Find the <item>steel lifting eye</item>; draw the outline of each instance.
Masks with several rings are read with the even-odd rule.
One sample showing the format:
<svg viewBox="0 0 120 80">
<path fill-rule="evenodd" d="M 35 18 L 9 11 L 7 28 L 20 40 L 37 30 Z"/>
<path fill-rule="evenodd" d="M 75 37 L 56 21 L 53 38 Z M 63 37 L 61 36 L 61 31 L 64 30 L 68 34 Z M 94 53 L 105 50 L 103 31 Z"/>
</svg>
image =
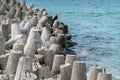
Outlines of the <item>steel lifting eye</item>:
<svg viewBox="0 0 120 80">
<path fill-rule="evenodd" d="M 18 48 L 17 48 L 14 50 L 18 52 Z"/>
<path fill-rule="evenodd" d="M 103 73 L 106 73 L 106 69 L 104 67 L 103 69 Z"/>
<path fill-rule="evenodd" d="M 35 68 L 38 68 L 38 65 L 36 59 L 34 63 Z"/>
<path fill-rule="evenodd" d="M 31 76 L 30 72 L 31 71 L 27 70 L 25 72 L 25 77 L 27 77 L 27 72 L 31 78 Z"/>
</svg>

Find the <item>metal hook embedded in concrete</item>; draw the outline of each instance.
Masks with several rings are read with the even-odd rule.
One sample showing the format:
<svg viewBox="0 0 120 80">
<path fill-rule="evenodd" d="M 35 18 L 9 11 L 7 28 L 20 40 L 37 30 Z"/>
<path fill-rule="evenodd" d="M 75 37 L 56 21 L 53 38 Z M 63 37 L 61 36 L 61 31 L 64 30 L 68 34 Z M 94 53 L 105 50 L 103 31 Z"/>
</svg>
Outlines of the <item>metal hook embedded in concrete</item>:
<svg viewBox="0 0 120 80">
<path fill-rule="evenodd" d="M 18 52 L 18 48 L 16 48 L 15 51 Z"/>
<path fill-rule="evenodd" d="M 31 76 L 30 71 L 28 70 L 26 70 L 25 73 L 25 77 L 27 77 L 27 72 L 29 75 L 30 78 Z"/>
<path fill-rule="evenodd" d="M 35 59 L 34 65 L 37 70 L 38 66 L 38 65 L 36 60 Z"/>
<path fill-rule="evenodd" d="M 103 68 L 103 73 L 106 73 L 106 68 Z"/>
</svg>

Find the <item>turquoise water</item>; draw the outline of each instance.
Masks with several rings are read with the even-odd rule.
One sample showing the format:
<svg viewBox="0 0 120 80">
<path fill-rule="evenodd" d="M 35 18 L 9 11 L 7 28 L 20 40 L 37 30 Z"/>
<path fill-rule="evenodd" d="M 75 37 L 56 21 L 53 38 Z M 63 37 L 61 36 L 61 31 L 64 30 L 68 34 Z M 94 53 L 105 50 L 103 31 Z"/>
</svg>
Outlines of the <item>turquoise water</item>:
<svg viewBox="0 0 120 80">
<path fill-rule="evenodd" d="M 72 41 L 74 41 L 78 43 L 78 45 L 71 48 L 72 49 L 77 53 L 77 58 L 83 60 L 87 62 L 87 67 L 91 66 L 92 65 L 97 64 L 103 67 L 106 67 L 108 71 L 108 72 L 112 73 L 114 77 L 120 77 L 120 0 L 25 0 L 29 3 L 33 3 L 37 8 L 46 8 L 49 14 L 51 15 L 58 14 L 59 16 L 60 21 L 64 22 L 69 25 L 69 31 L 73 36 Z"/>
</svg>

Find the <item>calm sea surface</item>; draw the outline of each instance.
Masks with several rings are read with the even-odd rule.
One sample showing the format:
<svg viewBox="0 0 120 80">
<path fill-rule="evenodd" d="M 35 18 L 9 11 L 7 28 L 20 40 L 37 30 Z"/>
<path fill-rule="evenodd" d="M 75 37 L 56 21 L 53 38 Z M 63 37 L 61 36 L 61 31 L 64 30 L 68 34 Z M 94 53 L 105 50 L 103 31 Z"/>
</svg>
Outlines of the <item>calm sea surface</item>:
<svg viewBox="0 0 120 80">
<path fill-rule="evenodd" d="M 103 67 L 106 67 L 108 72 L 112 73 L 114 77 L 120 77 L 120 0 L 25 0 L 29 3 L 30 3 L 34 4 L 36 8 L 46 8 L 47 12 L 51 15 L 58 14 L 59 16 L 59 20 L 69 25 L 69 31 L 73 36 L 72 41 L 74 41 L 78 43 L 78 45 L 71 48 L 72 49 L 77 53 L 77 58 L 83 60 L 87 62 L 87 67 L 89 67 L 92 65 L 97 64 Z"/>
</svg>

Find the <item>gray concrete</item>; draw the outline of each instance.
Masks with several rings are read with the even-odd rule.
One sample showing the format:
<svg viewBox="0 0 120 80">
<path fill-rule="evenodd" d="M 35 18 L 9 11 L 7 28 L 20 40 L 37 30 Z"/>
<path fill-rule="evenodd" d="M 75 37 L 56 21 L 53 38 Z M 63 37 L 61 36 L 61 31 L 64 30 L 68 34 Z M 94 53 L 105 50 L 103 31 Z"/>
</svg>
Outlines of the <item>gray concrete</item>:
<svg viewBox="0 0 120 80">
<path fill-rule="evenodd" d="M 4 54 L 5 50 L 5 40 L 1 35 L 0 37 L 0 55 Z"/>
<path fill-rule="evenodd" d="M 19 3 L 21 3 L 20 6 L 20 7 L 24 8 L 22 7 L 26 6 L 26 0 L 23 0 Z"/>
<path fill-rule="evenodd" d="M 7 42 L 8 38 L 9 40 L 9 28 L 10 26 L 8 25 L 10 24 L 5 21 L 4 20 L 1 24 L 1 36 L 3 36 Z"/>
<path fill-rule="evenodd" d="M 21 78 L 23 66 L 25 62 L 23 61 L 25 61 L 25 57 L 21 57 L 19 60 L 17 68 L 16 73 L 14 80 L 21 80 Z"/>
<path fill-rule="evenodd" d="M 76 59 L 76 55 L 68 55 L 70 54 L 66 55 L 65 64 L 70 63 L 71 65 L 72 67 L 73 65 L 73 63 Z"/>
<path fill-rule="evenodd" d="M 54 58 L 52 69 L 51 73 L 53 74 L 51 75 L 55 75 L 60 73 L 60 65 L 64 64 L 65 60 L 65 56 L 63 55 L 55 55 Z"/>
<path fill-rule="evenodd" d="M 50 43 L 53 44 L 57 44 L 57 42 L 56 37 L 51 36 L 50 39 Z"/>
<path fill-rule="evenodd" d="M 7 48 L 12 47 L 13 43 L 18 40 L 22 38 L 23 36 L 21 33 L 20 35 L 16 35 L 15 37 L 10 39 L 6 42 L 5 43 L 5 47 L 9 47 Z"/>
<path fill-rule="evenodd" d="M 32 22 L 33 26 L 36 26 L 38 22 L 38 20 L 36 16 L 33 16 L 31 19 L 31 24 Z"/>
<path fill-rule="evenodd" d="M 85 62 L 81 61 L 74 61 L 73 65 L 72 72 L 71 80 L 87 80 L 86 75 L 86 66 Z"/>
<path fill-rule="evenodd" d="M 71 67 L 70 63 L 66 63 L 68 64 L 64 64 L 60 66 L 60 80 L 71 80 L 71 73 L 70 69 L 71 71 Z"/>
<path fill-rule="evenodd" d="M 43 46 L 42 48 L 38 48 L 37 51 L 38 54 L 43 55 L 44 55 L 45 51 L 44 49 L 45 49 Z"/>
<path fill-rule="evenodd" d="M 33 26 L 30 20 L 29 21 L 28 20 L 22 29 L 23 32 L 29 34 L 30 30 Z"/>
<path fill-rule="evenodd" d="M 20 43 L 18 44 L 23 45 L 25 46 L 27 41 L 28 36 L 24 34 L 21 38 L 16 41 L 16 43 Z"/>
<path fill-rule="evenodd" d="M 89 75 L 87 80 L 97 80 L 98 73 L 102 72 L 102 69 L 103 68 L 94 66 L 90 68 L 90 70 Z"/>
<path fill-rule="evenodd" d="M 60 47 L 58 44 L 51 44 L 50 48 L 49 49 L 49 50 L 53 50 L 54 53 L 57 54 L 59 53 Z"/>
<path fill-rule="evenodd" d="M 19 59 L 22 55 L 22 52 L 17 50 L 16 51 L 12 51 L 9 55 L 9 56 L 6 68 L 5 72 L 8 74 L 15 74 L 16 72 L 17 67 Z"/>
<path fill-rule="evenodd" d="M 50 33 L 50 31 L 45 27 L 44 27 L 41 34 L 41 39 L 43 44 L 47 41 L 49 41 Z"/>
<path fill-rule="evenodd" d="M 0 80 L 9 80 L 9 76 L 5 74 L 1 74 L 3 75 L 0 75 Z"/>
<path fill-rule="evenodd" d="M 51 77 L 50 68 L 49 66 L 44 66 L 40 68 L 38 68 L 38 71 L 37 69 L 36 73 L 38 77 L 37 80 L 41 80 L 44 76 L 44 79 L 47 79 Z"/>
<path fill-rule="evenodd" d="M 27 70 L 30 70 L 28 71 L 32 72 L 32 65 L 34 60 L 32 59 L 34 58 L 26 57 L 24 63 L 23 68 L 23 72 Z"/>
<path fill-rule="evenodd" d="M 0 56 L 0 63 L 2 70 L 5 70 L 7 63 L 9 55 L 7 54 L 4 55 L 4 54 Z"/>
<path fill-rule="evenodd" d="M 15 7 L 11 7 L 9 11 L 6 15 L 8 18 L 13 19 L 14 19 L 15 11 L 16 13 Z"/>
<path fill-rule="evenodd" d="M 73 63 L 76 59 L 76 55 L 68 55 L 70 54 L 66 55 L 65 64 L 69 64 L 68 63 L 70 64 L 69 73 L 70 73 L 69 80 L 71 79 L 72 70 L 73 64 Z"/>
<path fill-rule="evenodd" d="M 18 35 L 22 34 L 22 32 L 21 31 L 18 23 L 13 23 L 11 26 L 11 38 L 13 38 Z"/>
<path fill-rule="evenodd" d="M 50 66 L 50 70 L 52 68 L 54 56 L 56 54 L 51 50 L 45 50 L 44 57 L 45 64 L 48 66 Z"/>
<path fill-rule="evenodd" d="M 27 57 L 26 56 L 22 70 L 21 76 L 21 80 L 32 80 L 30 79 L 34 80 L 38 77 L 32 72 L 33 70 L 32 71 L 33 58 Z"/>
<path fill-rule="evenodd" d="M 38 42 L 37 47 L 41 47 L 42 46 L 42 42 L 40 37 L 39 30 L 37 28 L 33 27 L 34 28 L 31 28 L 27 41 L 27 43 L 31 42 L 32 39 L 36 39 Z"/>
<path fill-rule="evenodd" d="M 24 45 L 18 42 L 17 42 L 13 44 L 13 50 L 17 50 L 16 49 L 20 51 L 24 52 Z M 22 54 L 23 54 L 23 53 L 22 52 Z"/>
<path fill-rule="evenodd" d="M 98 73 L 98 75 L 97 80 L 112 80 L 112 75 L 111 74 L 103 73 Z"/>
<path fill-rule="evenodd" d="M 26 16 L 27 15 L 33 16 L 33 11 L 34 10 L 30 9 L 26 12 Z"/>
<path fill-rule="evenodd" d="M 40 23 L 41 27 L 45 27 L 45 26 L 48 21 L 48 17 L 46 16 L 42 16 L 40 20 L 39 21 L 39 25 Z"/>
<path fill-rule="evenodd" d="M 14 80 L 34 80 L 38 77 L 33 73 L 32 72 L 32 67 L 33 59 L 28 57 L 21 57 L 19 60 L 18 67 L 17 68 L 16 75 Z"/>
<path fill-rule="evenodd" d="M 59 21 L 57 20 L 55 20 L 53 24 L 53 27 L 56 28 L 59 26 Z"/>
<path fill-rule="evenodd" d="M 35 53 L 37 49 L 37 41 L 34 39 L 26 43 L 25 47 L 24 48 L 24 55 L 26 55 L 26 57 L 30 57 L 33 58 Z"/>
<path fill-rule="evenodd" d="M 21 22 L 22 18 L 22 10 L 19 8 L 17 8 L 15 15 L 15 19 L 19 22 Z"/>
<path fill-rule="evenodd" d="M 14 80 L 15 76 L 16 75 L 11 74 L 10 76 L 9 74 L 9 80 Z"/>
<path fill-rule="evenodd" d="M 24 21 L 21 21 L 19 25 L 20 27 L 21 30 L 25 25 L 26 23 L 26 21 L 22 20 Z"/>
<path fill-rule="evenodd" d="M 16 4 L 16 0 L 10 0 L 10 5 L 13 6 Z"/>
</svg>

